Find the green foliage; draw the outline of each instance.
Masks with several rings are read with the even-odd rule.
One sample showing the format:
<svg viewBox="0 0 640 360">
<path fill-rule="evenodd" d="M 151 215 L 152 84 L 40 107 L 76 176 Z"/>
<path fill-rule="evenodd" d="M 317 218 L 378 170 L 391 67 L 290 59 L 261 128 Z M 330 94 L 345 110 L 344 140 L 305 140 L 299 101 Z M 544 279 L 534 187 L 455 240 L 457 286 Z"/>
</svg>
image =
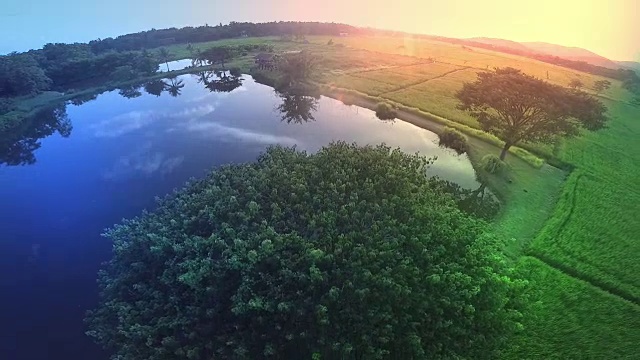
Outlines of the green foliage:
<svg viewBox="0 0 640 360">
<path fill-rule="evenodd" d="M 110 75 L 111 78 L 117 81 L 121 81 L 132 80 L 135 74 L 133 67 L 129 65 L 124 65 L 126 66 L 120 66 L 115 69 L 114 70 Z"/>
<path fill-rule="evenodd" d="M 579 89 L 583 87 L 584 87 L 584 83 L 581 80 L 577 79 L 573 79 L 569 82 L 568 86 L 573 89 Z"/>
<path fill-rule="evenodd" d="M 2 115 L 11 111 L 15 108 L 15 102 L 13 99 L 0 97 L 0 115 Z"/>
<path fill-rule="evenodd" d="M 227 63 L 233 56 L 233 52 L 231 47 L 225 46 L 217 46 L 205 50 L 201 52 L 201 56 L 207 61 L 212 64 L 220 64 L 224 69 L 226 61 Z"/>
<path fill-rule="evenodd" d="M 487 154 L 482 158 L 481 162 L 481 166 L 483 170 L 491 174 L 502 174 L 507 168 L 507 164 L 497 156 L 494 154 Z"/>
<path fill-rule="evenodd" d="M 462 88 L 456 95 L 460 102 L 459 109 L 467 111 L 477 119 L 482 129 L 497 136 L 506 142 L 500 158 L 504 159 L 507 150 L 521 141 L 551 143 L 559 136 L 570 137 L 578 135 L 580 128 L 591 130 L 602 129 L 608 119 L 605 114 L 607 110 L 603 103 L 583 92 L 569 90 L 525 74 L 515 68 L 500 68 L 492 72 L 478 73 L 478 79 L 472 83 L 465 83 Z"/>
<path fill-rule="evenodd" d="M 612 84 L 610 81 L 606 80 L 598 80 L 594 82 L 593 90 L 597 93 L 599 94 L 608 89 L 609 89 Z"/>
<path fill-rule="evenodd" d="M 459 211 L 453 199 L 436 180 L 425 177 L 429 160 L 383 146 L 362 148 L 337 142 L 313 155 L 273 146 L 253 164 L 225 166 L 159 202 L 157 210 L 109 229 L 105 235 L 114 241 L 114 257 L 100 274 L 101 306 L 88 314 L 89 335 L 113 353 L 113 359 L 222 358 L 245 359 L 287 358 L 296 359 L 405 359 L 496 358 L 508 335 L 518 327 L 520 292 L 525 282 L 515 278 L 499 250 L 502 245 L 485 232 L 485 224 Z"/>
<path fill-rule="evenodd" d="M 46 75 L 43 70 L 32 56 L 28 54 L 12 54 L 5 56 L 0 56 L 0 97 L 12 97 L 36 94 L 49 88 L 51 84 L 51 80 Z"/>
<path fill-rule="evenodd" d="M 285 88 L 293 86 L 297 84 L 309 82 L 316 73 L 318 66 L 318 59 L 313 54 L 303 51 L 298 53 L 286 54 L 279 59 L 278 64 L 278 68 L 281 74 L 281 83 L 280 87 Z"/>
<path fill-rule="evenodd" d="M 445 127 L 443 131 L 439 136 L 439 142 L 440 146 L 444 146 L 450 148 L 454 150 L 459 154 L 467 152 L 468 148 L 467 141 L 464 135 L 459 131 L 453 128 Z"/>
<path fill-rule="evenodd" d="M 393 107 L 393 106 L 385 102 L 381 102 L 376 105 L 376 109 L 375 109 L 377 117 L 382 120 L 394 120 L 397 116 L 396 110 Z"/>
<path fill-rule="evenodd" d="M 500 204 L 496 197 L 488 190 L 486 185 L 482 184 L 476 189 L 470 189 L 462 188 L 459 184 L 434 178 L 432 182 L 434 187 L 441 187 L 443 191 L 451 195 L 459 209 L 468 214 L 486 220 L 491 220 L 495 218 L 500 209 Z"/>
</svg>

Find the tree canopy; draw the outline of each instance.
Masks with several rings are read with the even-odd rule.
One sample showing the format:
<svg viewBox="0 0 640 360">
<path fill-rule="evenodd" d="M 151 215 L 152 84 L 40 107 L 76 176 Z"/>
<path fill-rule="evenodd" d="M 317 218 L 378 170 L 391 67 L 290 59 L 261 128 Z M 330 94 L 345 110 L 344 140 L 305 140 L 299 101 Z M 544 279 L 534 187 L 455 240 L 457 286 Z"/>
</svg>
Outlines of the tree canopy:
<svg viewBox="0 0 640 360">
<path fill-rule="evenodd" d="M 599 94 L 606 90 L 610 88 L 611 84 L 611 82 L 607 80 L 599 80 L 595 81 L 593 88 L 594 91 Z"/>
<path fill-rule="evenodd" d="M 314 55 L 308 52 L 302 51 L 302 52 L 283 55 L 278 61 L 278 68 L 282 74 L 281 83 L 277 87 L 286 88 L 295 87 L 309 82 L 316 72 L 318 66 L 318 62 Z"/>
<path fill-rule="evenodd" d="M 226 46 L 218 46 L 216 47 L 212 47 L 201 52 L 201 56 L 212 64 L 220 63 L 223 68 L 225 67 L 225 62 L 232 58 L 233 52 L 231 48 Z"/>
<path fill-rule="evenodd" d="M 456 95 L 461 102 L 459 108 L 470 112 L 479 122 L 482 129 L 495 135 L 506 142 L 500 157 L 504 159 L 508 149 L 522 141 L 535 142 L 552 142 L 556 136 L 574 137 L 579 134 L 579 129 L 596 130 L 603 128 L 607 120 L 606 113 L 607 109 L 600 101 L 581 91 L 568 89 L 555 85 L 525 74 L 519 70 L 511 68 L 499 68 L 492 72 L 479 73 L 476 81 L 472 83 L 465 83 L 462 88 Z"/>
<path fill-rule="evenodd" d="M 581 89 L 584 85 L 584 84 L 581 80 L 577 79 L 573 79 L 569 82 L 568 86 L 573 89 Z"/>
<path fill-rule="evenodd" d="M 222 166 L 204 178 L 159 201 L 157 209 L 109 229 L 105 235 L 113 241 L 114 256 L 100 275 L 101 301 L 99 307 L 88 314 L 89 335 L 113 353 L 112 359 L 395 359 L 494 358 L 510 332 L 518 327 L 518 291 L 523 282 L 513 277 L 494 238 L 486 233 L 486 224 L 457 209 L 454 198 L 427 176 L 429 160 L 417 155 L 408 155 L 385 146 L 369 147 L 335 143 L 312 155 L 289 148 L 272 147 L 254 163 Z"/>
<path fill-rule="evenodd" d="M 36 60 L 30 54 L 12 54 L 7 56 L 0 56 L 0 97 L 12 97 L 26 95 L 32 95 L 49 88 L 52 80 L 48 78 L 42 68 L 40 68 Z"/>
</svg>

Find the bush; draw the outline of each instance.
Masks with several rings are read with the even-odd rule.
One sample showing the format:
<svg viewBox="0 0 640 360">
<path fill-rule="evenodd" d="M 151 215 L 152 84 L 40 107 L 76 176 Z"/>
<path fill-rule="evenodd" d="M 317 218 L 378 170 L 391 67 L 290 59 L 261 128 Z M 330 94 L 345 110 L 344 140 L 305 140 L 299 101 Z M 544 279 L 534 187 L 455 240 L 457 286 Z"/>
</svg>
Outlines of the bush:
<svg viewBox="0 0 640 360">
<path fill-rule="evenodd" d="M 229 74 L 235 77 L 240 77 L 242 74 L 242 72 L 240 68 L 238 67 L 233 67 L 229 69 Z"/>
<path fill-rule="evenodd" d="M 494 174 L 501 174 L 506 170 L 508 165 L 503 161 L 495 154 L 489 154 L 484 156 L 481 160 L 481 166 L 483 170 L 489 173 Z"/>
<path fill-rule="evenodd" d="M 0 115 L 7 113 L 15 109 L 15 102 L 13 99 L 5 98 L 1 98 L 0 96 Z"/>
<path fill-rule="evenodd" d="M 377 104 L 376 109 L 376 115 L 379 119 L 384 120 L 392 120 L 396 118 L 397 114 L 395 110 L 390 104 L 383 102 Z"/>
<path fill-rule="evenodd" d="M 519 316 L 518 292 L 523 282 L 513 280 L 494 238 L 486 234 L 486 224 L 459 211 L 452 197 L 425 176 L 429 160 L 383 146 L 362 148 L 337 142 L 312 155 L 281 147 L 272 147 L 253 164 L 224 166 L 159 202 L 157 210 L 112 228 L 105 235 L 113 240 L 114 257 L 100 274 L 101 300 L 99 307 L 88 314 L 89 335 L 114 353 L 112 359 L 312 359 L 359 359 L 494 358 Z"/>
<path fill-rule="evenodd" d="M 115 69 L 110 75 L 110 79 L 117 81 L 122 81 L 131 80 L 135 77 L 135 73 L 132 66 L 126 65 L 124 66 L 120 66 Z"/>
<path fill-rule="evenodd" d="M 468 146 L 466 138 L 461 132 L 455 129 L 448 127 L 447 126 L 440 135 L 439 145 L 442 146 L 448 147 L 454 150 L 459 154 L 464 153 L 468 151 Z"/>
</svg>

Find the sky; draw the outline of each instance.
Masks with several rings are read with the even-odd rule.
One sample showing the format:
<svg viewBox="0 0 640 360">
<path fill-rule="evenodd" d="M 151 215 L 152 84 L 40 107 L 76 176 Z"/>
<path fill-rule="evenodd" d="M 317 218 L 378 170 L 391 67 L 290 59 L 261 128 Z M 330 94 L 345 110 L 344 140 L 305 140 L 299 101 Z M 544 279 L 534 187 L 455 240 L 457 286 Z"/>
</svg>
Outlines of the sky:
<svg viewBox="0 0 640 360">
<path fill-rule="evenodd" d="M 155 28 L 193 26 L 241 21 L 257 22 L 287 20 L 336 22 L 417 33 L 463 38 L 476 37 L 490 37 L 521 41 L 540 41 L 584 48 L 614 60 L 629 60 L 640 61 L 640 1 L 636 0 L 421 0 L 237 0 L 230 1 L 210 0 L 112 0 L 105 1 L 74 0 L 1 0 L 0 13 L 0 53 L 38 48 L 49 42 L 81 42 Z"/>
</svg>

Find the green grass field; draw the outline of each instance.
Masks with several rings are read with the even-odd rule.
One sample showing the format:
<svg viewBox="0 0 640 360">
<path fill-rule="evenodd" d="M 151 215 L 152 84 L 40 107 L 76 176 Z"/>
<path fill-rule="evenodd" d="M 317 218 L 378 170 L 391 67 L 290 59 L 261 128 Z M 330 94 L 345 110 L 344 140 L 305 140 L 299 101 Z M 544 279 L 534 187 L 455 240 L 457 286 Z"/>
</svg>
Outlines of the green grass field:
<svg viewBox="0 0 640 360">
<path fill-rule="evenodd" d="M 565 188 L 563 198 L 548 225 L 532 245 L 531 252 L 563 265 L 578 276 L 589 280 L 640 303 L 640 263 L 635 255 L 640 254 L 640 243 L 636 240 L 640 231 L 640 221 L 636 218 L 640 207 L 640 191 L 637 185 L 640 174 L 640 150 L 638 144 L 640 137 L 640 109 L 618 102 L 608 101 L 608 106 L 613 119 L 608 129 L 566 142 L 561 153 L 563 160 L 576 164 L 579 168 Z"/>
<path fill-rule="evenodd" d="M 524 331 L 514 340 L 513 345 L 504 355 L 504 359 L 533 360 L 543 359 L 550 360 L 617 359 L 638 359 L 638 346 L 640 339 L 640 306 L 627 301 L 552 268 L 535 258 L 526 256 L 520 260 L 519 267 L 530 280 L 530 296 L 536 300 L 525 314 L 524 322 Z"/>
</svg>

